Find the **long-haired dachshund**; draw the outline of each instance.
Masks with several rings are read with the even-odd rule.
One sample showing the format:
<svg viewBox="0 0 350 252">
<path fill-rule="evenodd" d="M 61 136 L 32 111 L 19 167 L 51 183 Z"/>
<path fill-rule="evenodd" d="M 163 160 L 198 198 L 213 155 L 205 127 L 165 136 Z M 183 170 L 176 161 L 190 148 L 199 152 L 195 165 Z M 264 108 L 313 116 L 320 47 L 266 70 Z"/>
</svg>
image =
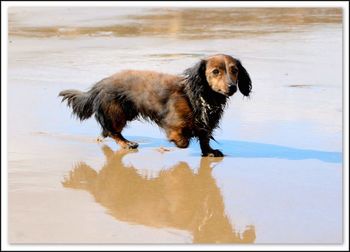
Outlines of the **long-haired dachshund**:
<svg viewBox="0 0 350 252">
<path fill-rule="evenodd" d="M 153 121 L 160 127 L 164 129 L 169 140 L 175 143 L 178 148 L 187 148 L 192 137 L 199 138 L 202 156 L 223 156 L 222 152 L 211 148 L 209 142 L 212 137 L 213 130 L 217 127 L 227 100 L 231 96 L 239 89 L 244 96 L 248 96 L 252 88 L 251 80 L 248 73 L 239 60 L 227 55 L 220 54 L 211 56 L 201 60 L 194 66 L 188 69 L 180 76 L 148 71 L 126 70 L 115 74 L 98 82 L 87 93 L 76 90 L 65 90 L 59 93 L 59 96 L 63 96 L 62 101 L 67 100 L 74 113 L 80 120 L 85 120 L 95 114 L 96 119 L 102 127 L 102 136 L 111 137 L 124 148 L 137 148 L 138 144 L 124 138 L 121 133 L 127 122 L 141 117 Z"/>
</svg>

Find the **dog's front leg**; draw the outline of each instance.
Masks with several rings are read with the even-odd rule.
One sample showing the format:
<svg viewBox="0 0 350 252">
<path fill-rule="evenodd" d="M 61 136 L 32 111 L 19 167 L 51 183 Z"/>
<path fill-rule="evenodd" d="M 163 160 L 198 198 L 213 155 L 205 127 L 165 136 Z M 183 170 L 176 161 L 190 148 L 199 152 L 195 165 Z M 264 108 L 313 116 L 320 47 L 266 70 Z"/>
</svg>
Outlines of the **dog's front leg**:
<svg viewBox="0 0 350 252">
<path fill-rule="evenodd" d="M 199 138 L 200 145 L 202 152 L 202 156 L 220 157 L 222 157 L 224 156 L 222 152 L 221 151 L 217 149 L 213 149 L 211 148 L 209 143 L 210 139 L 210 136 L 206 134 L 202 134 Z"/>
</svg>

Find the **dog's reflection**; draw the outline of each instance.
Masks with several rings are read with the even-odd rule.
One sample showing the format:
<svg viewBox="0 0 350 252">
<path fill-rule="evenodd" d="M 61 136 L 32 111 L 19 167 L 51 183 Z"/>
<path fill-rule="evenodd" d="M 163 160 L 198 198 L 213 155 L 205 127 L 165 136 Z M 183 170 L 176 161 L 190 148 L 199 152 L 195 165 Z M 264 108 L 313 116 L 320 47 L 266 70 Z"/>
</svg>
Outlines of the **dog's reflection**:
<svg viewBox="0 0 350 252">
<path fill-rule="evenodd" d="M 140 175 L 134 166 L 125 166 L 122 161 L 123 157 L 131 151 L 123 150 L 114 152 L 107 146 L 103 146 L 103 151 L 107 161 L 99 173 L 83 162 L 75 166 L 63 183 L 65 187 L 87 190 L 95 197 L 96 201 L 108 209 L 108 212 L 118 220 L 155 227 L 166 227 L 184 230 L 191 232 L 194 243 L 253 243 L 255 239 L 255 231 L 254 226 L 250 226 L 242 233 L 236 232 L 225 213 L 223 200 L 220 190 L 211 174 L 211 163 L 221 161 L 222 158 L 202 158 L 197 174 L 184 162 L 179 163 L 169 169 L 161 171 L 156 178 L 148 179 Z"/>
</svg>

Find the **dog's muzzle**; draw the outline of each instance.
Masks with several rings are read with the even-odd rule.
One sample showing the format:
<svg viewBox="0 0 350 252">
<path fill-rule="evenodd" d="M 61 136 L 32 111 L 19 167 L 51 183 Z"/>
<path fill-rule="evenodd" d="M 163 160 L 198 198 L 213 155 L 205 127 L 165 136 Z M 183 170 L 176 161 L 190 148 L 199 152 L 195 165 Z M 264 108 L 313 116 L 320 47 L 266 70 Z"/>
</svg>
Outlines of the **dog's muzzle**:
<svg viewBox="0 0 350 252">
<path fill-rule="evenodd" d="M 232 96 L 237 90 L 237 85 L 233 84 L 229 86 L 228 95 L 228 96 Z"/>
</svg>

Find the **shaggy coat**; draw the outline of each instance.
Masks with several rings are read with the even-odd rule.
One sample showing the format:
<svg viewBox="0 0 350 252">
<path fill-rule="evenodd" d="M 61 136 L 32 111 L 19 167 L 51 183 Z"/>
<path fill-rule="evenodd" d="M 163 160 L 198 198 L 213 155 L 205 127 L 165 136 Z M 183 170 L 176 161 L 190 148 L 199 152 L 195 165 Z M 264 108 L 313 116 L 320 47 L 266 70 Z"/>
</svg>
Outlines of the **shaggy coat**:
<svg viewBox="0 0 350 252">
<path fill-rule="evenodd" d="M 249 75 L 239 60 L 227 55 L 212 55 L 201 60 L 194 66 L 185 70 L 183 75 L 173 75 L 149 71 L 126 70 L 115 74 L 98 82 L 87 93 L 76 90 L 65 90 L 59 93 L 72 109 L 74 114 L 81 120 L 89 119 L 94 113 L 96 119 L 102 128 L 102 136 L 111 137 L 124 148 L 137 148 L 138 144 L 124 138 L 121 133 L 127 122 L 140 118 L 153 121 L 160 127 L 164 129 L 169 140 L 175 143 L 177 147 L 182 148 L 188 147 L 191 137 L 198 138 L 203 156 L 223 156 L 222 152 L 211 148 L 209 144 L 213 131 L 218 125 L 228 98 L 238 90 L 245 96 L 249 96 L 252 86 Z"/>
</svg>

